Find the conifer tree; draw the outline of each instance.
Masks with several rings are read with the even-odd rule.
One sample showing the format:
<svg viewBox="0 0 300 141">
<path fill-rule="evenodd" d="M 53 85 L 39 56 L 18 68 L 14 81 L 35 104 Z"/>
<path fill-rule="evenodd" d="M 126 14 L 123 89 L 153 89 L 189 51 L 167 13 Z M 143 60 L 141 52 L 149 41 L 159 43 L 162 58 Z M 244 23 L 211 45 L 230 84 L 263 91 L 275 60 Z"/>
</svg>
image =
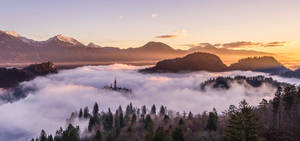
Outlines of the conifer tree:
<svg viewBox="0 0 300 141">
<path fill-rule="evenodd" d="M 136 121 L 137 117 L 135 113 L 133 113 L 132 117 L 131 124 L 134 124 Z"/>
<path fill-rule="evenodd" d="M 145 105 L 143 106 L 142 107 L 142 115 L 146 115 L 147 114 L 147 110 Z"/>
<path fill-rule="evenodd" d="M 207 119 L 206 129 L 210 131 L 216 131 L 217 130 L 218 116 L 216 112 L 209 112 L 208 121 Z"/>
<path fill-rule="evenodd" d="M 153 122 L 150 115 L 149 114 L 146 116 L 144 128 L 148 130 L 149 131 L 151 131 L 153 128 Z"/>
<path fill-rule="evenodd" d="M 90 108 L 86 107 L 84 109 L 84 116 L 83 114 L 84 118 L 89 118 L 90 114 L 89 113 L 89 109 Z"/>
<path fill-rule="evenodd" d="M 154 103 L 151 109 L 151 114 L 154 115 L 156 114 L 156 107 Z"/>
<path fill-rule="evenodd" d="M 76 128 L 71 124 L 69 124 L 69 125 L 65 131 L 63 131 L 62 138 L 63 141 L 80 141 L 80 137 L 79 133 L 80 129 L 79 131 L 79 126 L 76 127 Z"/>
<path fill-rule="evenodd" d="M 93 109 L 93 116 L 96 117 L 97 117 L 99 111 L 99 107 L 97 102 L 95 102 Z"/>
<path fill-rule="evenodd" d="M 164 116 L 166 114 L 165 107 L 162 105 L 160 109 L 160 116 Z"/>
<path fill-rule="evenodd" d="M 82 108 L 80 108 L 78 117 L 81 118 L 83 117 L 83 113 Z"/>
<path fill-rule="evenodd" d="M 258 128 L 259 128 L 258 124 L 258 120 L 254 112 L 253 113 L 253 108 L 250 106 L 248 104 L 244 99 L 240 104 L 239 109 L 235 112 L 229 115 L 229 119 L 225 130 L 225 137 L 226 141 L 258 141 Z"/>
<path fill-rule="evenodd" d="M 53 136 L 51 135 L 48 136 L 48 141 L 54 141 Z"/>
<path fill-rule="evenodd" d="M 190 120 L 193 119 L 193 115 L 191 111 L 190 111 L 188 115 L 188 119 Z"/>
<path fill-rule="evenodd" d="M 39 141 L 47 141 L 48 140 L 47 137 L 46 133 L 43 129 L 40 134 Z"/>
</svg>

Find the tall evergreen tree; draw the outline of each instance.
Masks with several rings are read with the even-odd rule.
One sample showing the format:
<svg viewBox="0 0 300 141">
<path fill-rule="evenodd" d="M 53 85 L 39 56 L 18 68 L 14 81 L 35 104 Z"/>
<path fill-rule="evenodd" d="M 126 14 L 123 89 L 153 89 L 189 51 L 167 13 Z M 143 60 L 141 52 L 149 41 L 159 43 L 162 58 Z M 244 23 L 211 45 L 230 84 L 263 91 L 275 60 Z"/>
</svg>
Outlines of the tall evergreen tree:
<svg viewBox="0 0 300 141">
<path fill-rule="evenodd" d="M 48 139 L 45 131 L 43 129 L 40 134 L 39 141 L 47 141 Z"/>
<path fill-rule="evenodd" d="M 53 136 L 51 135 L 48 136 L 48 141 L 54 141 Z"/>
<path fill-rule="evenodd" d="M 150 115 L 148 114 L 146 117 L 145 121 L 144 128 L 148 130 L 148 131 L 152 131 L 153 127 L 153 122 Z"/>
<path fill-rule="evenodd" d="M 248 104 L 244 99 L 240 104 L 239 109 L 235 112 L 229 115 L 230 116 L 228 122 L 226 126 L 225 133 L 225 137 L 226 141 L 258 141 L 258 128 L 259 128 L 258 124 L 258 120 L 254 112 L 253 113 L 253 108 L 250 106 Z"/>
<path fill-rule="evenodd" d="M 164 116 L 166 113 L 165 107 L 162 105 L 160 109 L 160 116 Z"/>
<path fill-rule="evenodd" d="M 71 124 L 70 123 L 65 131 L 63 131 L 62 137 L 62 141 L 80 141 L 80 137 L 79 133 L 80 129 L 79 131 L 79 126 L 76 127 L 76 128 Z"/>
<path fill-rule="evenodd" d="M 99 111 L 99 107 L 97 102 L 95 102 L 93 109 L 93 116 L 96 117 L 97 116 Z"/>
<path fill-rule="evenodd" d="M 218 116 L 216 112 L 209 112 L 208 121 L 207 119 L 206 129 L 210 131 L 216 131 L 217 129 L 218 120 Z"/>
<path fill-rule="evenodd" d="M 151 114 L 154 115 L 156 114 L 156 108 L 155 104 L 153 104 L 151 110 Z"/>
<path fill-rule="evenodd" d="M 89 113 L 89 109 L 90 108 L 86 107 L 84 109 L 84 116 L 83 114 L 84 118 L 89 118 L 90 114 Z"/>
<path fill-rule="evenodd" d="M 83 113 L 82 108 L 80 108 L 78 117 L 81 118 L 83 117 Z"/>
<path fill-rule="evenodd" d="M 147 113 L 147 109 L 145 105 L 143 106 L 142 107 L 142 115 L 144 115 L 144 117 Z"/>
</svg>

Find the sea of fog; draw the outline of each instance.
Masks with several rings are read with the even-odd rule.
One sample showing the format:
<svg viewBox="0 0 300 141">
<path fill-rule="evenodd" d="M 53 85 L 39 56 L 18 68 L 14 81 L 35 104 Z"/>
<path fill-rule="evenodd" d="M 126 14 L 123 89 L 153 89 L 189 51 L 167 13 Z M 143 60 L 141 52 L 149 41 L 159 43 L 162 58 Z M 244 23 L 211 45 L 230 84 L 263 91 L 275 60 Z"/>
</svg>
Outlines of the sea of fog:
<svg viewBox="0 0 300 141">
<path fill-rule="evenodd" d="M 220 113 L 228 108 L 232 104 L 237 105 L 241 100 L 246 99 L 251 105 L 255 106 L 264 98 L 268 100 L 273 97 L 276 88 L 264 85 L 259 88 L 246 88 L 242 85 L 234 84 L 232 88 L 224 91 L 211 89 L 204 92 L 200 91 L 200 83 L 212 77 L 223 76 L 231 76 L 242 75 L 249 76 L 266 75 L 268 74 L 246 71 L 237 71 L 217 73 L 203 72 L 197 72 L 181 74 L 173 74 L 169 73 L 161 74 L 142 74 L 137 72 L 138 69 L 145 68 L 140 66 L 139 67 L 119 64 L 104 66 L 86 66 L 68 70 L 61 70 L 58 74 L 54 74 L 43 77 L 38 77 L 31 81 L 22 83 L 23 87 L 32 87 L 36 90 L 29 93 L 27 97 L 15 102 L 0 105 L 0 140 L 28 140 L 39 135 L 41 128 L 53 134 L 60 126 L 65 127 L 67 119 L 73 111 L 77 111 L 85 106 L 89 106 L 91 110 L 94 103 L 98 102 L 101 111 L 106 111 L 109 107 L 114 111 L 120 104 L 125 110 L 125 106 L 131 102 L 136 106 L 140 107 L 145 104 L 150 108 L 154 103 L 159 108 L 162 104 L 168 107 L 168 110 L 172 110 L 180 112 L 186 112 L 201 113 L 204 111 L 209 111 L 215 108 Z M 134 92 L 130 95 L 126 95 L 114 91 L 104 90 L 103 87 L 112 84 L 115 78 L 118 82 L 118 86 L 122 87 L 131 88 Z M 281 82 L 286 82 L 295 84 L 299 84 L 299 79 L 282 78 L 277 76 L 269 76 Z M 88 124 L 86 123 L 80 123 L 82 131 Z M 5 92 L 2 88 L 0 94 Z"/>
</svg>

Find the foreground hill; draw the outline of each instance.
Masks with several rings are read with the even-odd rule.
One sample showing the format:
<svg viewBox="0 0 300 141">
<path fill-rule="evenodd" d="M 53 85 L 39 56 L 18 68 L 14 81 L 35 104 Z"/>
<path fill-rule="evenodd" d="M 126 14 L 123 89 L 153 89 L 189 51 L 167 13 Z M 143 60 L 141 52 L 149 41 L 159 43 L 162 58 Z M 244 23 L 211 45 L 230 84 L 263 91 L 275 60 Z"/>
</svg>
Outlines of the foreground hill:
<svg viewBox="0 0 300 141">
<path fill-rule="evenodd" d="M 221 60 L 218 56 L 211 54 L 207 53 L 203 53 L 197 52 L 198 53 L 193 53 L 181 58 L 177 58 L 173 59 L 165 60 L 158 62 L 155 67 L 149 68 L 140 71 L 145 72 L 173 72 L 192 71 L 208 71 L 217 72 L 224 71 L 228 68 L 227 67 Z"/>
<path fill-rule="evenodd" d="M 20 82 L 27 81 L 31 80 L 37 76 L 41 76 L 46 75 L 52 73 L 57 73 L 55 65 L 51 62 L 46 62 L 48 63 L 44 63 L 31 65 L 22 69 L 11 68 L 11 69 L 4 68 L 0 68 L 0 88 L 7 88 L 16 87 Z"/>
<path fill-rule="evenodd" d="M 279 74 L 285 72 L 289 70 L 280 63 L 273 57 L 267 56 L 263 56 L 265 57 L 255 57 L 242 59 L 240 60 L 236 63 L 232 64 L 229 66 L 229 70 L 248 70 L 262 72 Z"/>
</svg>

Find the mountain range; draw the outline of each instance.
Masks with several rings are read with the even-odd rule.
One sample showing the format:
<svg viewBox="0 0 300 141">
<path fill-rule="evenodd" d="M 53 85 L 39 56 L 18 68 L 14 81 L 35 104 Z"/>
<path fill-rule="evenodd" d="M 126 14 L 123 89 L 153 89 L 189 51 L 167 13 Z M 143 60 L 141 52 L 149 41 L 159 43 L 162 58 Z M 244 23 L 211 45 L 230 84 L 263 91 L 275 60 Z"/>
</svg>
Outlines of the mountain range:
<svg viewBox="0 0 300 141">
<path fill-rule="evenodd" d="M 59 63 L 91 63 L 96 62 L 107 63 L 142 62 L 150 62 L 151 65 L 161 60 L 177 57 L 181 57 L 194 52 L 203 52 L 212 53 L 220 56 L 225 63 L 230 62 L 240 59 L 241 57 L 273 55 L 269 53 L 244 50 L 236 50 L 220 48 L 217 48 L 211 45 L 195 47 L 188 50 L 183 50 L 175 49 L 161 42 L 149 42 L 140 47 L 123 49 L 115 47 L 105 47 L 92 43 L 85 45 L 73 38 L 63 35 L 57 35 L 44 41 L 36 41 L 22 36 L 15 32 L 5 32 L 0 30 L 0 64 L 9 63 L 34 63 L 39 62 L 52 61 L 59 65 Z"/>
</svg>

